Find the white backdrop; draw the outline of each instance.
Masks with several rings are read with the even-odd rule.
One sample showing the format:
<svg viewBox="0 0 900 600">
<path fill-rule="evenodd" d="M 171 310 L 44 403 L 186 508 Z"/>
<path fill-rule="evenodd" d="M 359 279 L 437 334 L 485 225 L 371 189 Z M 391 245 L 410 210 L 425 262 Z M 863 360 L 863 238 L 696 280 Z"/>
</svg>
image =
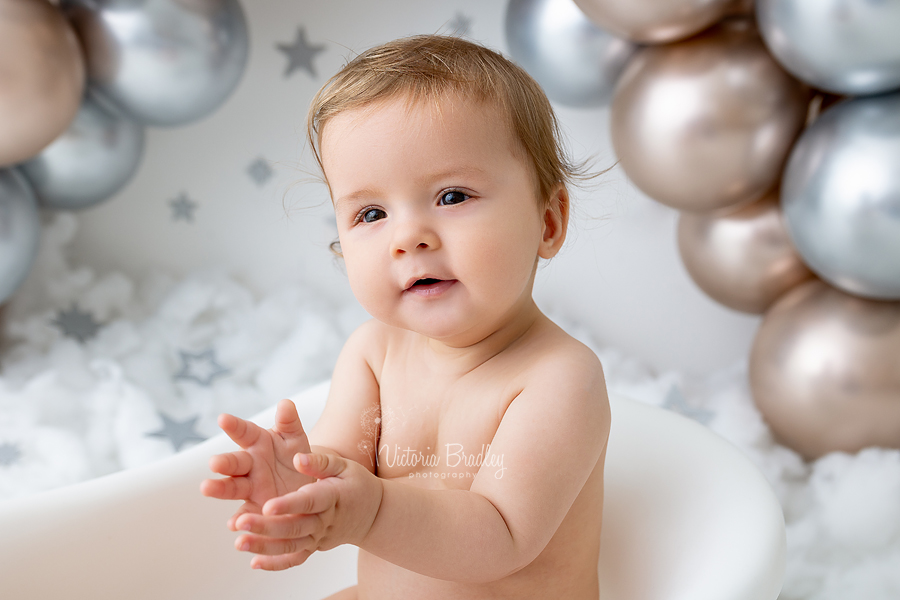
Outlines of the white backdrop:
<svg viewBox="0 0 900 600">
<path fill-rule="evenodd" d="M 144 158 L 133 180 L 112 199 L 79 213 L 81 226 L 73 245 L 74 263 L 119 269 L 137 277 L 153 266 L 179 273 L 221 264 L 262 294 L 299 279 L 339 305 L 355 303 L 345 276 L 327 246 L 337 236 L 326 191 L 319 183 L 303 183 L 313 166 L 304 149 L 306 108 L 315 91 L 353 54 L 383 41 L 415 33 L 449 32 L 468 22 L 468 37 L 508 55 L 503 32 L 506 0 L 458 0 L 436 3 L 402 0 L 358 1 L 348 0 L 243 0 L 249 22 L 251 51 L 248 67 L 236 91 L 216 113 L 194 124 L 170 129 L 149 127 Z M 759 319 L 724 308 L 706 297 L 689 278 L 679 259 L 675 236 L 677 213 L 647 198 L 629 183 L 618 166 L 589 188 L 572 190 L 575 204 L 569 239 L 559 255 L 540 269 L 535 288 L 536 301 L 546 311 L 558 312 L 585 326 L 601 344 L 617 347 L 661 370 L 682 369 L 699 374 L 746 358 Z M 609 139 L 607 109 L 574 109 L 556 105 L 576 159 L 595 155 L 597 169 L 615 162 Z M 289 56 L 277 46 L 294 44 L 302 27 L 308 45 L 322 49 L 311 54 L 312 71 L 298 67 L 288 74 Z M 183 195 L 196 204 L 192 220 L 176 219 L 170 202 Z M 249 171 L 260 158 L 272 167 L 271 178 L 259 183 Z"/>
</svg>

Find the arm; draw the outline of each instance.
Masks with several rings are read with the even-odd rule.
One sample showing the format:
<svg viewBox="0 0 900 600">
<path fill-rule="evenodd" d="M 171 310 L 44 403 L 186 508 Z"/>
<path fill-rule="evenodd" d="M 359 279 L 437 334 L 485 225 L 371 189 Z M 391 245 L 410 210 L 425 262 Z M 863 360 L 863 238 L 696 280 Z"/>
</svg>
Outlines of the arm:
<svg viewBox="0 0 900 600">
<path fill-rule="evenodd" d="M 374 474 L 377 433 L 374 427 L 374 418 L 380 415 L 380 402 L 379 387 L 373 366 L 380 370 L 380 363 L 384 354 L 381 324 L 373 319 L 364 323 L 350 335 L 337 359 L 333 372 L 327 404 L 322 414 L 308 435 L 312 451 L 331 453 L 359 463 Z"/>
<path fill-rule="evenodd" d="M 253 536 L 250 551 L 277 555 L 288 550 L 329 548 L 349 542 L 397 565 L 431 577 L 457 581 L 483 582 L 500 579 L 530 564 L 544 548 L 558 528 L 599 459 L 607 441 L 610 421 L 608 402 L 600 363 L 592 353 L 563 357 L 536 374 L 505 412 L 491 445 L 491 453 L 504 459 L 502 472 L 484 463 L 469 490 L 429 490 L 378 478 L 343 459 L 313 455 L 310 467 L 295 463 L 300 471 L 320 479 L 315 483 L 266 504 L 264 515 L 294 515 L 297 528 L 290 531 L 263 524 L 258 534 L 286 539 L 273 540 Z M 292 565 L 276 560 L 269 563 L 284 568 Z"/>
<path fill-rule="evenodd" d="M 500 579 L 530 564 L 543 550 L 560 525 L 600 457 L 607 441 L 610 422 L 608 400 L 599 359 L 592 353 L 569 356 L 536 374 L 507 410 L 492 441 L 489 452 L 503 459 L 503 472 L 483 464 L 469 490 L 427 490 L 392 481 L 383 481 L 384 495 L 375 521 L 359 547 L 388 561 L 424 575 L 455 581 L 485 582 Z"/>
<path fill-rule="evenodd" d="M 308 435 L 303 430 L 292 403 L 283 401 L 296 422 L 282 423 L 278 416 L 283 409 L 280 405 L 276 418 L 276 428 L 266 431 L 247 421 L 230 417 L 226 424 L 233 420 L 254 435 L 253 440 L 246 434 L 237 436 L 223 427 L 236 442 L 246 449 L 259 438 L 266 439 L 270 435 L 276 442 L 286 437 L 284 429 L 302 436 L 302 444 L 290 444 L 290 452 L 279 456 L 279 463 L 284 463 L 297 482 L 279 487 L 277 493 L 270 493 L 271 486 L 265 486 L 265 491 L 253 494 L 252 503 L 248 502 L 228 521 L 231 530 L 259 532 L 264 529 L 263 505 L 273 498 L 283 496 L 315 481 L 314 477 L 302 474 L 294 465 L 295 454 L 312 452 L 354 461 L 374 475 L 376 432 L 372 426 L 380 408 L 379 389 L 373 365 L 380 369 L 380 361 L 383 357 L 383 334 L 377 321 L 371 320 L 363 324 L 349 336 L 336 362 L 328 398 L 324 411 Z M 249 479 L 264 477 L 273 471 L 271 461 L 262 460 L 252 463 L 243 451 L 214 457 L 210 465 L 214 471 L 231 477 L 218 480 L 207 480 L 200 489 L 207 496 L 247 499 L 250 494 L 248 483 Z M 298 552 L 275 560 L 259 557 L 251 561 L 251 566 L 268 569 L 285 568 L 305 561 L 311 552 Z M 266 524 L 271 532 L 273 527 L 288 537 L 294 530 L 290 528 L 290 517 L 284 516 Z M 236 545 L 241 550 L 247 542 L 256 548 L 257 540 L 249 536 L 237 538 Z"/>
</svg>

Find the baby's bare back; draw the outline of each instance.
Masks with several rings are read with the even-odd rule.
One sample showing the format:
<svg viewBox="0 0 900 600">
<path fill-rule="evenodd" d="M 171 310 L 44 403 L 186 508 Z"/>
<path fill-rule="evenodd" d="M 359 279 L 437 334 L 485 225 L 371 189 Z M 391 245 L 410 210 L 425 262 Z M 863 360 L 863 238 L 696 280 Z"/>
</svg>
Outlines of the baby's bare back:
<svg viewBox="0 0 900 600">
<path fill-rule="evenodd" d="M 502 352 L 468 372 L 450 372 L 425 351 L 415 334 L 385 328 L 385 335 L 391 336 L 381 365 L 373 365 L 380 389 L 380 413 L 372 410 L 363 429 L 371 433 L 370 443 L 377 449 L 376 473 L 380 477 L 427 489 L 469 490 L 477 475 L 501 478 L 508 473 L 502 457 L 491 453 L 490 445 L 507 409 L 528 383 L 529 377 L 552 352 L 571 352 L 578 343 L 547 319 Z M 433 578 L 399 567 L 361 549 L 359 556 L 359 597 L 366 599 L 400 599 L 563 598 L 595 600 L 600 596 L 597 571 L 602 513 L 604 451 L 558 529 L 536 559 L 522 569 L 492 582 L 457 582 Z M 537 439 L 528 441 L 538 453 L 544 443 L 566 443 L 562 440 Z M 607 402 L 605 395 L 597 401 Z"/>
</svg>

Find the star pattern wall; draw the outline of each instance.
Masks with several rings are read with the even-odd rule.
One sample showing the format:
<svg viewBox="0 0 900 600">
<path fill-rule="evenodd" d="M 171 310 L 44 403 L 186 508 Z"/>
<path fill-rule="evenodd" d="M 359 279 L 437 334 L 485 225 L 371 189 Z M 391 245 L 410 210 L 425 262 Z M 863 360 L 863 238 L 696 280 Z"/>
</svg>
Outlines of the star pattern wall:
<svg viewBox="0 0 900 600">
<path fill-rule="evenodd" d="M 177 421 L 160 412 L 159 415 L 163 421 L 162 429 L 144 434 L 149 437 L 156 437 L 168 439 L 177 453 L 185 444 L 192 441 L 203 441 L 207 438 L 198 433 L 195 429 L 199 416 L 192 417 L 183 421 Z"/>
<path fill-rule="evenodd" d="M 169 201 L 169 204 L 172 210 L 172 221 L 184 220 L 190 223 L 192 223 L 194 219 L 194 213 L 199 206 L 197 202 L 190 200 L 186 194 L 182 192 L 177 198 Z"/>
<path fill-rule="evenodd" d="M 175 379 L 181 379 L 190 380 L 204 386 L 210 386 L 215 378 L 223 376 L 231 372 L 227 368 L 218 363 L 213 349 L 209 349 L 199 353 L 192 353 L 180 351 L 180 358 L 182 363 L 181 368 L 174 376 Z"/>
<path fill-rule="evenodd" d="M 262 186 L 270 180 L 274 174 L 274 172 L 267 161 L 260 157 L 251 163 L 247 169 L 247 172 L 250 177 L 258 186 Z"/>
<path fill-rule="evenodd" d="M 472 18 L 458 11 L 452 20 L 448 24 L 448 29 L 451 35 L 466 36 L 470 34 L 473 20 Z"/>
<path fill-rule="evenodd" d="M 82 343 L 96 336 L 101 324 L 96 321 L 91 313 L 80 310 L 74 302 L 70 310 L 61 310 L 53 321 L 53 324 L 59 327 L 64 335 L 77 340 Z"/>
<path fill-rule="evenodd" d="M 313 62 L 316 55 L 325 51 L 325 44 L 312 45 L 307 41 L 306 36 L 305 27 L 298 27 L 295 39 L 293 43 L 289 44 L 280 43 L 276 44 L 276 48 L 287 56 L 289 60 L 287 67 L 284 73 L 285 78 L 289 77 L 295 70 L 302 69 L 312 76 L 316 78 L 317 74 Z"/>
</svg>

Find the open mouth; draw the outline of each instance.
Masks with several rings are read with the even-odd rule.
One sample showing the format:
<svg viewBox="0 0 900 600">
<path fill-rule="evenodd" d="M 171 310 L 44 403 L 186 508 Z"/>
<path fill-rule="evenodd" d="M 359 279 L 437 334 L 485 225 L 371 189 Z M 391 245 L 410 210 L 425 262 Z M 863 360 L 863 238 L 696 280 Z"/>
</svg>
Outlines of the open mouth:
<svg viewBox="0 0 900 600">
<path fill-rule="evenodd" d="M 447 280 L 429 277 L 415 280 L 405 291 L 416 296 L 431 298 L 439 297 L 456 283 L 455 279 Z"/>
<path fill-rule="evenodd" d="M 443 281 L 439 279 L 428 278 L 424 279 L 420 279 L 415 282 L 412 287 L 423 285 L 429 285 Z"/>
</svg>

